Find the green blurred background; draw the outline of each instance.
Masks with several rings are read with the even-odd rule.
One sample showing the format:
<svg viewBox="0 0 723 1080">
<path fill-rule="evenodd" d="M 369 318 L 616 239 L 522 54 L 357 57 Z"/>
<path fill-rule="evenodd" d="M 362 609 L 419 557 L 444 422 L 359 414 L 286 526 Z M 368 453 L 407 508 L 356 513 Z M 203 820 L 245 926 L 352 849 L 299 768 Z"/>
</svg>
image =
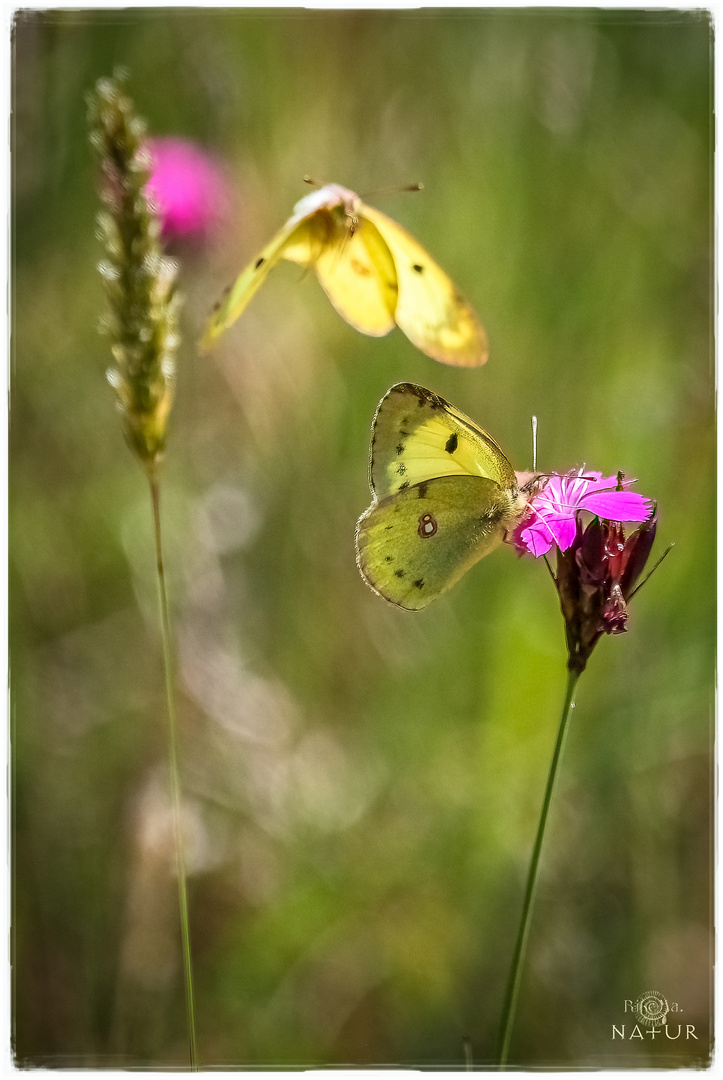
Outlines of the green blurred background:
<svg viewBox="0 0 723 1080">
<path fill-rule="evenodd" d="M 125 446 L 105 374 L 110 346 L 96 331 L 105 302 L 97 266 L 95 166 L 87 142 L 85 96 L 98 77 L 126 65 L 136 106 L 153 134 L 192 137 L 223 160 L 235 192 L 222 230 L 204 245 L 175 247 L 185 301 L 177 396 L 163 476 L 167 558 L 175 630 L 199 1052 L 205 1066 L 402 1065 L 455 1068 L 491 1065 L 527 867 L 566 680 L 562 619 L 545 566 L 502 548 L 476 567 L 447 596 L 416 616 L 390 607 L 364 587 L 354 563 L 354 522 L 367 505 L 369 427 L 377 401 L 393 382 L 410 379 L 442 393 L 496 436 L 517 468 L 530 467 L 530 414 L 540 417 L 539 467 L 625 469 L 659 505 L 658 548 L 677 546 L 634 603 L 628 635 L 601 641 L 583 678 L 551 822 L 510 1060 L 527 1066 L 634 1067 L 707 1062 L 710 1048 L 715 545 L 714 388 L 712 335 L 711 24 L 705 12 L 495 10 L 347 11 L 151 9 L 20 13 L 14 37 L 14 209 L 10 517 L 13 852 L 13 1027 L 19 1065 L 183 1064 L 186 1059 L 184 1004 L 166 774 L 165 724 L 148 486 Z M 369 199 L 413 231 L 473 301 L 489 331 L 492 353 L 485 369 L 458 371 L 421 356 L 398 330 L 380 341 L 360 336 L 335 314 L 312 275 L 283 263 L 209 358 L 194 347 L 215 297 L 288 216 L 308 174 L 362 191 L 422 180 L 425 191 Z M 612 1040 L 612 1025 L 631 1024 L 623 1004 L 650 989 L 676 1003 L 698 1039 Z"/>
</svg>

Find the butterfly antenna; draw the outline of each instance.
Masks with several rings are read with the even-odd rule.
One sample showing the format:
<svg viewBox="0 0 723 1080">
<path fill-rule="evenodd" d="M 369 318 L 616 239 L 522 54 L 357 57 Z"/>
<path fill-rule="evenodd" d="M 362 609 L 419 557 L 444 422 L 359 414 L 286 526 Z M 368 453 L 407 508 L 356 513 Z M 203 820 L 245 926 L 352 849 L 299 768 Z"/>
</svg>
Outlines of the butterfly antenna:
<svg viewBox="0 0 723 1080">
<path fill-rule="evenodd" d="M 531 418 L 532 436 L 532 469 L 533 473 L 537 473 L 537 434 L 538 422 L 537 417 L 533 415 Z"/>
<path fill-rule="evenodd" d="M 407 185 L 395 185 L 387 187 L 375 189 L 365 193 L 361 196 L 364 200 L 370 197 L 375 197 L 379 195 L 394 194 L 405 192 L 415 192 L 424 190 L 424 185 L 420 182 Z"/>
<path fill-rule="evenodd" d="M 324 184 L 318 181 L 311 177 L 306 173 L 303 178 L 303 183 L 320 188 L 325 186 Z"/>
</svg>

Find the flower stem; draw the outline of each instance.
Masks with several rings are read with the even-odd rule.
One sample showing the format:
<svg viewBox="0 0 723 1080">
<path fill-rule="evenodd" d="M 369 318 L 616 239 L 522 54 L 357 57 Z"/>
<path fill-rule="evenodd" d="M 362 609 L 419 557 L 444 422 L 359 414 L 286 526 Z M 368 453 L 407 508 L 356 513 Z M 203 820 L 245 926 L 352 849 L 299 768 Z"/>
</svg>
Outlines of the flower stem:
<svg viewBox="0 0 723 1080">
<path fill-rule="evenodd" d="M 161 628 L 162 633 L 169 740 L 169 765 L 174 831 L 175 854 L 178 888 L 188 1032 L 190 1065 L 193 1071 L 198 1071 L 192 967 L 190 944 L 185 864 L 181 820 L 181 801 L 177 746 L 176 723 L 173 689 L 171 651 L 171 637 L 162 548 L 160 501 L 160 489 L 155 471 L 151 468 L 148 472 L 154 521 L 158 591 Z"/>
<path fill-rule="evenodd" d="M 505 1070 L 507 1062 L 512 1031 L 514 1022 L 527 946 L 537 882 L 541 854 L 549 812 L 559 772 L 559 768 L 573 706 L 573 699 L 580 672 L 569 669 L 566 693 L 556 742 L 551 763 L 529 869 L 523 904 L 522 914 L 506 992 L 501 1029 L 501 1046 L 498 1069 Z"/>
</svg>

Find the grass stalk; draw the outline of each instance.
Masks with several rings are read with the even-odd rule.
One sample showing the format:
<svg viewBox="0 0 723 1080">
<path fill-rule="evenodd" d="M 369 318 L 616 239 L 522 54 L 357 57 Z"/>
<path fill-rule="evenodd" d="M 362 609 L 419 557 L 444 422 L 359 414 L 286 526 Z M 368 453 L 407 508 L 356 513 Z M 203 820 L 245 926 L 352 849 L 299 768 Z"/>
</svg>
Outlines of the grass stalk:
<svg viewBox="0 0 723 1080">
<path fill-rule="evenodd" d="M 511 1037 L 516 1013 L 537 885 L 541 854 L 551 805 L 559 773 L 559 769 L 573 707 L 574 696 L 580 672 L 569 669 L 565 698 L 556 742 L 551 763 L 527 879 L 520 924 L 507 987 L 502 1016 L 499 1062 L 499 1069 L 504 1070 L 507 1065 Z"/>
<path fill-rule="evenodd" d="M 163 650 L 168 728 L 169 766 L 175 853 L 183 959 L 190 1065 L 193 1072 L 198 1070 L 192 964 L 189 927 L 185 862 L 181 813 L 181 790 L 177 746 L 177 728 L 173 688 L 171 633 L 163 557 L 159 482 L 155 470 L 148 470 L 154 526 L 159 609 Z"/>
</svg>

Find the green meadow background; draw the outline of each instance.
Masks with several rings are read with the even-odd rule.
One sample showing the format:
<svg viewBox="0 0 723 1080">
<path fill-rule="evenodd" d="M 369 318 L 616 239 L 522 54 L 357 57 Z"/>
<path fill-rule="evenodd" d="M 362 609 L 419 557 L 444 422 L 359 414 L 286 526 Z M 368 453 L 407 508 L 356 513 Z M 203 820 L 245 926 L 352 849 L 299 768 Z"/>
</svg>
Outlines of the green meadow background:
<svg viewBox="0 0 723 1080">
<path fill-rule="evenodd" d="M 167 562 L 174 626 L 199 1052 L 203 1066 L 492 1066 L 526 873 L 565 686 L 565 635 L 546 566 L 503 547 L 477 566 L 445 597 L 417 615 L 392 608 L 365 587 L 354 564 L 354 522 L 367 505 L 369 428 L 377 402 L 394 381 L 413 380 L 441 393 L 495 435 L 519 470 L 531 465 L 530 415 L 539 416 L 539 468 L 625 470 L 659 506 L 658 552 L 676 547 L 633 603 L 628 635 L 601 641 L 582 680 L 550 826 L 510 1059 L 521 1066 L 650 1067 L 707 1063 L 711 1046 L 715 514 L 713 337 L 711 23 L 706 12 L 491 9 L 392 11 L 150 9 L 18 13 L 14 29 L 10 551 L 13 1047 L 20 1066 L 184 1065 L 188 1055 L 166 769 L 166 731 L 148 485 L 124 443 L 106 371 L 110 344 L 96 332 L 105 303 L 98 265 L 96 170 L 87 142 L 85 97 L 97 78 L 125 65 L 136 106 L 154 134 L 194 138 L 223 162 L 234 191 L 222 228 L 204 244 L 175 244 L 184 303 L 177 394 L 163 475 Z M 304 174 L 366 192 L 422 180 L 424 192 L 368 198 L 414 233 L 475 303 L 492 347 L 485 368 L 458 371 L 422 356 L 398 330 L 378 341 L 358 334 L 335 314 L 312 274 L 283 263 L 209 357 L 195 347 L 214 299 L 305 195 Z M 677 1005 L 667 1037 L 633 1039 L 625 1001 L 655 990 Z"/>
</svg>

